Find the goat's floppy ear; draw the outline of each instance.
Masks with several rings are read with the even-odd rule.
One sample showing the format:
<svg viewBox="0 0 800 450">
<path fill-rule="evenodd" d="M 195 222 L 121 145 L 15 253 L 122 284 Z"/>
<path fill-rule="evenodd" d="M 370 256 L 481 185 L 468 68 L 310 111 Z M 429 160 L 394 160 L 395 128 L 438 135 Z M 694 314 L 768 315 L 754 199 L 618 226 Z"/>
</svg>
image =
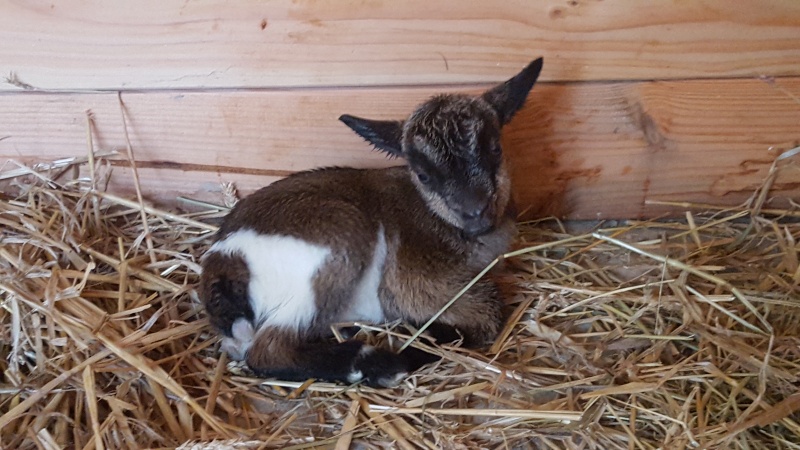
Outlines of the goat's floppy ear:
<svg viewBox="0 0 800 450">
<path fill-rule="evenodd" d="M 543 63 L 543 58 L 539 58 L 532 62 L 516 76 L 490 90 L 483 94 L 483 98 L 494 108 L 498 115 L 501 125 L 507 124 L 518 110 L 523 106 L 529 93 L 537 79 L 542 69 Z"/>
<path fill-rule="evenodd" d="M 359 135 L 380 150 L 385 152 L 391 156 L 398 157 L 402 157 L 402 135 L 403 121 L 389 121 L 371 120 L 357 117 L 345 114 L 338 118 Z"/>
</svg>

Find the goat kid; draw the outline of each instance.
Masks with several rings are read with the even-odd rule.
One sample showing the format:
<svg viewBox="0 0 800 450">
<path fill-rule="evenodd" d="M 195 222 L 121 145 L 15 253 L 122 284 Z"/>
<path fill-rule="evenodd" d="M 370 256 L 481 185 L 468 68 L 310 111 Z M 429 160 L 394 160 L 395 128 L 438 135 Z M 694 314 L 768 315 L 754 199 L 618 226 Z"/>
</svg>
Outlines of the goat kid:
<svg viewBox="0 0 800 450">
<path fill-rule="evenodd" d="M 410 348 L 399 354 L 350 340 L 338 344 L 330 339 L 330 324 L 354 321 L 380 323 L 399 319 L 418 326 L 427 321 L 487 264 L 508 249 L 516 231 L 508 174 L 500 143 L 500 130 L 523 105 L 542 68 L 541 57 L 513 78 L 477 97 L 457 94 L 438 95 L 425 102 L 403 121 L 378 121 L 343 115 L 339 119 L 382 152 L 405 160 L 406 165 L 384 169 L 325 168 L 298 173 L 267 186 L 240 201 L 226 217 L 203 261 L 199 292 L 212 324 L 224 335 L 221 348 L 235 359 L 244 360 L 257 375 L 291 380 L 320 379 L 385 387 L 397 385 L 409 372 L 436 358 Z M 484 278 L 439 317 L 428 332 L 440 343 L 462 339 L 465 346 L 482 346 L 494 340 L 503 324 L 502 303 L 496 284 Z"/>
</svg>

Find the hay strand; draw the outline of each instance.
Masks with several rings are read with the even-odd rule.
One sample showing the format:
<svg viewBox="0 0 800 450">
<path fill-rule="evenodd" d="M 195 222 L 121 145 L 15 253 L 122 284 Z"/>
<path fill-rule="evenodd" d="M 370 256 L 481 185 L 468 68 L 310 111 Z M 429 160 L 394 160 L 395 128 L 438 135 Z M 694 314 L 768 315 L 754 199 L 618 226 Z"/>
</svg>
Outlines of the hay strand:
<svg viewBox="0 0 800 450">
<path fill-rule="evenodd" d="M 310 381 L 263 380 L 246 377 L 217 350 L 218 337 L 211 332 L 193 290 L 199 273 L 198 257 L 205 251 L 222 207 L 191 204 L 205 210 L 191 214 L 169 212 L 104 191 L 98 179 L 106 156 L 90 149 L 89 156 L 27 168 L 14 167 L 0 174 L 8 182 L 0 199 L 0 429 L 0 448 L 184 448 L 188 449 L 343 448 L 644 448 L 800 448 L 800 227 L 798 210 L 769 208 L 768 184 L 756 193 L 752 202 L 739 208 L 687 206 L 683 220 L 619 223 L 614 226 L 546 221 L 521 225 L 519 245 L 479 276 L 493 276 L 508 294 L 509 320 L 493 347 L 479 351 L 448 347 L 434 349 L 444 359 L 421 370 L 390 391 Z M 424 348 L 417 338 L 425 328 L 409 333 L 399 325 L 352 324 L 362 327 L 358 337 L 380 345 L 387 341 Z M 93 164 L 94 178 L 54 182 L 75 164 Z"/>
</svg>

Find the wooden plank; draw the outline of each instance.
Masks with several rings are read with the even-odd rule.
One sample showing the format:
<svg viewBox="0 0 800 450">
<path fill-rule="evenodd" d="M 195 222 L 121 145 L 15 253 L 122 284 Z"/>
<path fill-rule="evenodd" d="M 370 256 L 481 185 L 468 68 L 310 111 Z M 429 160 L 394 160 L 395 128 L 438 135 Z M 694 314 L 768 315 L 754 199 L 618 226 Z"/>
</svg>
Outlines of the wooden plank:
<svg viewBox="0 0 800 450">
<path fill-rule="evenodd" d="M 16 90 L 27 85 L 46 90 L 125 90 L 159 88 L 249 88 L 319 86 L 373 86 L 494 82 L 507 78 L 532 59 L 544 54 L 546 62 L 542 80 L 636 80 L 800 75 L 800 3 L 795 0 L 719 0 L 689 1 L 657 0 L 483 1 L 479 2 L 412 0 L 401 2 L 386 0 L 321 2 L 308 0 L 238 1 L 182 1 L 142 0 L 137 2 L 69 0 L 57 2 L 0 0 L 0 74 L 17 76 L 18 83 L 0 83 L 0 90 Z"/>
<path fill-rule="evenodd" d="M 572 218 L 649 217 L 664 211 L 644 205 L 647 199 L 733 204 L 743 201 L 758 187 L 774 158 L 784 150 L 800 144 L 800 77 L 770 83 L 759 80 L 733 80 L 568 84 L 543 84 L 536 87 L 527 105 L 507 129 L 504 140 L 519 201 L 534 215 L 550 214 Z M 174 191 L 197 192 L 203 180 L 240 182 L 240 190 L 246 193 L 270 180 L 304 169 L 329 165 L 381 167 L 396 163 L 373 151 L 336 118 L 343 112 L 375 118 L 401 118 L 415 105 L 439 89 L 429 88 L 171 93 L 167 92 L 122 94 L 130 118 L 128 126 L 139 166 L 163 171 L 144 187 L 162 201 L 164 182 L 172 182 Z M 125 148 L 116 94 L 34 94 L 0 95 L 0 163 L 10 159 L 31 161 L 86 154 L 85 111 L 92 110 L 96 123 L 97 149 Z M 800 170 L 791 159 L 774 186 L 775 196 L 799 198 Z"/>
<path fill-rule="evenodd" d="M 137 170 L 143 191 L 143 197 L 148 206 L 194 211 L 205 208 L 178 199 L 179 197 L 206 202 L 223 207 L 228 196 L 225 192 L 225 183 L 233 183 L 236 187 L 236 197 L 240 198 L 281 178 L 280 177 L 235 173 L 217 173 L 208 171 L 186 170 L 163 168 L 139 168 Z M 107 191 L 131 199 L 136 199 L 132 170 L 127 167 L 112 167 L 110 181 L 106 187 Z"/>
</svg>

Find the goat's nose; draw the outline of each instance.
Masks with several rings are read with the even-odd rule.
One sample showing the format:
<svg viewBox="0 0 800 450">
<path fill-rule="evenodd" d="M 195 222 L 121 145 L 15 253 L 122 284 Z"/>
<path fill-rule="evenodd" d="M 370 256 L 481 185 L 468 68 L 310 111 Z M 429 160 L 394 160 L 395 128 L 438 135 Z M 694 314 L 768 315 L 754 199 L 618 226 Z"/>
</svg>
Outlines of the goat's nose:
<svg viewBox="0 0 800 450">
<path fill-rule="evenodd" d="M 483 234 L 492 228 L 491 209 L 491 205 L 485 204 L 484 206 L 465 209 L 461 212 L 463 230 L 468 234 L 473 235 Z"/>
<path fill-rule="evenodd" d="M 470 220 L 473 220 L 481 218 L 484 215 L 488 208 L 488 204 L 484 204 L 486 205 L 479 206 L 472 208 L 464 210 L 462 213 L 463 218 Z"/>
</svg>

